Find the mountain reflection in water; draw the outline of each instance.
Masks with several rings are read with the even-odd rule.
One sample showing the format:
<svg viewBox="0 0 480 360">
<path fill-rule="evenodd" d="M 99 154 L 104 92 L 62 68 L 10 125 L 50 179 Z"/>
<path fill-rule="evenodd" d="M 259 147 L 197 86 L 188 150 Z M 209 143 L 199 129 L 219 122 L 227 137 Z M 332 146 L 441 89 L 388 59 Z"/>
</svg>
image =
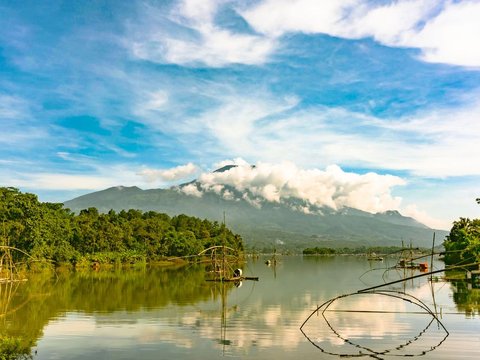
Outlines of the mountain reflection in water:
<svg viewBox="0 0 480 360">
<path fill-rule="evenodd" d="M 260 282 L 244 282 L 240 288 L 231 283 L 207 282 L 204 266 L 198 265 L 175 268 L 154 268 L 110 271 L 62 272 L 58 276 L 32 275 L 26 284 L 0 284 L 0 334 L 4 350 L 12 349 L 18 354 L 31 354 L 33 359 L 150 359 L 167 358 L 186 359 L 234 357 L 244 359 L 254 358 L 273 359 L 300 357 L 309 358 L 337 358 L 321 351 L 305 338 L 299 328 L 312 311 L 327 300 L 383 281 L 381 272 L 371 272 L 359 279 L 371 266 L 364 257 L 281 257 L 275 268 L 265 266 L 263 259 L 245 264 L 244 272 L 260 277 Z M 462 296 L 454 292 L 460 286 L 440 281 L 433 283 L 433 290 L 427 279 L 416 279 L 391 290 L 406 291 L 435 309 L 450 335 L 441 343 L 445 333 L 436 322 L 405 301 L 384 296 L 357 296 L 343 299 L 332 306 L 325 318 L 336 333 L 325 327 L 321 314 L 313 316 L 308 325 L 310 339 L 317 344 L 328 345 L 328 353 L 343 354 L 342 349 L 351 342 L 359 346 L 351 354 L 367 353 L 366 349 L 372 349 L 380 359 L 395 354 L 422 355 L 422 359 L 480 358 L 478 304 L 461 304 L 477 297 L 465 295 L 465 291 L 476 291 L 461 288 Z M 402 274 L 388 274 L 391 279 Z M 432 300 L 432 289 L 435 296 L 435 307 Z M 376 311 L 360 313 L 359 309 Z M 405 346 L 412 338 L 414 344 Z"/>
</svg>

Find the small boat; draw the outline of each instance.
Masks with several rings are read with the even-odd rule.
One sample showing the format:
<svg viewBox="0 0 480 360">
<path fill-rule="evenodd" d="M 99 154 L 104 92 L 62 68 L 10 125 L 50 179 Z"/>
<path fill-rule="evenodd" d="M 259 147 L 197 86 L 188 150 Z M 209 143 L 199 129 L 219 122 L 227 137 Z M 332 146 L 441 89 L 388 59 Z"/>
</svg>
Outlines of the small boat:
<svg viewBox="0 0 480 360">
<path fill-rule="evenodd" d="M 222 276 L 223 273 L 228 273 L 228 271 L 222 271 L 222 268 L 215 272 L 216 274 L 215 278 L 207 279 L 207 281 L 220 282 L 232 282 L 237 283 L 246 280 L 258 281 L 260 277 L 243 276 L 243 272 L 242 269 L 238 268 L 232 272 L 231 277 L 227 274 L 226 276 Z"/>
<path fill-rule="evenodd" d="M 414 261 L 406 259 L 401 259 L 397 265 L 396 267 L 398 268 L 413 269 L 418 269 L 423 272 L 429 271 L 428 270 L 428 264 L 427 262 L 415 263 Z"/>
</svg>

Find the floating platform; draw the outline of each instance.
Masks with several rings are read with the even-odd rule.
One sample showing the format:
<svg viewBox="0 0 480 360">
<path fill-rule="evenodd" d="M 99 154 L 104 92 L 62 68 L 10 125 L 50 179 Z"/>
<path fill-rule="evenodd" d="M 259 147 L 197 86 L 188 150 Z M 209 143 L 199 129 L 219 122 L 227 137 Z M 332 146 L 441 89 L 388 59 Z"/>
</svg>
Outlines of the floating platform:
<svg viewBox="0 0 480 360">
<path fill-rule="evenodd" d="M 216 282 L 236 282 L 248 280 L 255 281 L 259 281 L 259 277 L 255 277 L 241 276 L 242 277 L 223 278 L 212 279 L 208 279 L 205 281 Z"/>
<path fill-rule="evenodd" d="M 383 257 L 368 257 L 367 260 L 370 261 L 382 261 L 384 260 Z"/>
</svg>

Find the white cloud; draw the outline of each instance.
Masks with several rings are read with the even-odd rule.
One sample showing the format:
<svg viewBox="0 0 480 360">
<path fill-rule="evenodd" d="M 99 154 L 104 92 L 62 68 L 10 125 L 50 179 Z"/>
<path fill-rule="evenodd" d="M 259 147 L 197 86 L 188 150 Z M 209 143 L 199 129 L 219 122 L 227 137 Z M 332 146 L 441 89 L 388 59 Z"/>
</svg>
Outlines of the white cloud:
<svg viewBox="0 0 480 360">
<path fill-rule="evenodd" d="M 425 24 L 424 28 L 413 35 L 405 44 L 423 49 L 423 56 L 424 61 L 454 64 L 463 66 L 480 67 L 480 47 L 478 39 L 480 32 L 480 1 L 469 1 L 453 2 L 447 3 L 444 10 L 435 18 Z"/>
<path fill-rule="evenodd" d="M 164 59 L 166 62 L 187 65 L 194 65 L 197 63 L 203 63 L 209 66 L 216 67 L 221 67 L 226 65 L 238 63 L 239 64 L 256 65 L 264 63 L 274 48 L 272 41 L 258 36 L 242 34 L 235 34 L 230 31 L 218 28 L 212 25 L 208 25 L 197 29 L 199 32 L 199 39 L 190 40 L 174 38 L 166 39 L 164 43 L 165 53 Z"/>
<path fill-rule="evenodd" d="M 293 199 L 301 199 L 311 205 L 321 207 L 326 206 L 337 209 L 347 206 L 374 213 L 398 208 L 402 199 L 390 195 L 393 187 L 405 184 L 404 180 L 395 176 L 370 173 L 362 175 L 345 172 L 337 166 L 330 166 L 324 171 L 316 169 L 301 169 L 292 163 L 286 162 L 278 164 L 263 163 L 259 162 L 253 167 L 249 165 L 241 165 L 224 172 L 216 172 L 204 173 L 199 176 L 198 181 L 203 190 L 221 193 L 225 185 L 232 187 L 237 191 L 243 194 L 244 199 L 258 206 L 264 201 L 281 203 Z"/>
<path fill-rule="evenodd" d="M 394 46 L 401 45 L 407 45 L 409 39 L 416 34 L 419 23 L 428 17 L 439 3 L 435 0 L 410 0 L 408 1 L 399 1 L 391 2 L 385 5 L 371 8 L 364 2 L 358 10 L 354 9 L 350 15 L 348 21 L 342 21 L 341 25 L 338 30 L 338 35 L 350 38 L 357 38 L 372 37 L 380 43 Z"/>
<path fill-rule="evenodd" d="M 180 187 L 180 191 L 188 195 L 196 197 L 202 197 L 203 193 L 199 190 L 195 184 L 189 184 L 185 186 L 184 185 L 181 189 Z"/>
<path fill-rule="evenodd" d="M 347 14 L 352 7 L 356 6 L 361 2 L 358 0 L 325 0 L 321 1 L 313 0 L 266 0 L 253 7 L 240 10 L 240 13 L 253 28 L 261 33 L 274 37 L 277 37 L 289 32 L 320 33 L 330 33 L 337 32 L 338 25 Z"/>
<path fill-rule="evenodd" d="M 255 97 L 232 95 L 228 95 L 220 96 L 221 105 L 211 110 L 204 113 L 198 117 L 191 118 L 187 120 L 187 128 L 189 132 L 195 130 L 201 132 L 206 131 L 215 137 L 219 143 L 226 147 L 234 154 L 244 154 L 245 151 L 250 152 L 252 141 L 255 137 L 255 132 L 261 127 L 268 126 L 264 120 L 268 117 L 280 114 L 285 111 L 293 108 L 298 103 L 298 99 L 291 97 L 280 99 L 275 99 L 259 94 Z"/>
<path fill-rule="evenodd" d="M 215 24 L 214 17 L 219 7 L 224 2 L 218 1 L 184 0 L 167 15 L 149 7 L 148 11 L 157 15 L 146 17 L 146 23 L 135 27 L 137 34 L 125 42 L 135 57 L 153 62 L 192 65 L 203 64 L 214 67 L 220 67 L 235 63 L 252 65 L 264 63 L 273 51 L 276 45 L 275 41 L 265 37 L 247 33 L 236 33 Z M 175 26 L 179 31 L 171 31 L 172 22 Z M 168 25 L 163 24 L 166 20 Z"/>
<path fill-rule="evenodd" d="M 212 22 L 215 14 L 217 10 L 218 6 L 226 2 L 221 0 L 184 0 L 179 3 L 177 10 L 177 14 L 182 16 L 196 23 L 200 24 L 207 22 Z"/>
<path fill-rule="evenodd" d="M 167 92 L 163 90 L 159 90 L 147 93 L 143 95 L 144 99 L 139 101 L 136 105 L 136 107 L 133 112 L 138 115 L 143 116 L 148 115 L 149 112 L 153 112 L 163 110 L 168 103 L 169 96 Z"/>
<path fill-rule="evenodd" d="M 224 199 L 229 200 L 235 200 L 235 196 L 234 195 L 231 191 L 227 190 L 225 190 L 222 195 Z"/>
<path fill-rule="evenodd" d="M 229 160 L 230 159 L 224 160 L 223 160 L 214 164 L 213 167 L 216 169 L 222 168 L 222 167 L 231 165 L 244 166 L 248 166 L 249 164 L 247 161 L 242 158 L 237 157 L 237 158 Z"/>
<path fill-rule="evenodd" d="M 151 169 L 147 168 L 140 171 L 139 175 L 143 176 L 147 181 L 152 182 L 157 180 L 166 181 L 175 181 L 183 179 L 187 177 L 191 176 L 196 173 L 198 169 L 192 162 L 185 165 L 181 165 L 170 169 L 164 169 L 160 170 L 156 169 Z"/>
<path fill-rule="evenodd" d="M 480 47 L 476 38 L 480 32 L 480 1 L 474 0 L 457 2 L 446 0 L 441 1 L 427 0 L 414 0 L 392 1 L 386 4 L 377 4 L 364 0 L 330 0 L 326 1 L 304 0 L 266 0 L 255 6 L 240 10 L 241 14 L 253 28 L 269 37 L 278 37 L 288 32 L 319 33 L 351 39 L 372 37 L 381 44 L 396 47 L 409 47 L 421 49 L 423 61 L 444 63 L 472 67 L 480 67 Z"/>
</svg>

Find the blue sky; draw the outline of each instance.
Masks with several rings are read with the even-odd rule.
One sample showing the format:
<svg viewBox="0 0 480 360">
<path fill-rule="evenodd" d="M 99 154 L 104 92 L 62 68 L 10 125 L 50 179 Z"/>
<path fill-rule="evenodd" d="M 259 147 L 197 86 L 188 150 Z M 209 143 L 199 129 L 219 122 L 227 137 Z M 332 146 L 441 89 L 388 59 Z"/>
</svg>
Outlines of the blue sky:
<svg viewBox="0 0 480 360">
<path fill-rule="evenodd" d="M 225 163 L 256 164 L 263 175 L 259 196 L 272 201 L 294 194 L 322 205 L 330 203 L 318 193 L 328 188 L 331 197 L 344 199 L 334 206 L 352 206 L 374 212 L 394 208 L 431 226 L 448 228 L 457 217 L 479 217 L 480 209 L 474 199 L 480 196 L 480 42 L 480 1 L 407 0 L 403 1 L 329 0 L 214 1 L 210 0 L 160 1 L 0 1 L 0 184 L 36 193 L 44 201 L 63 201 L 89 192 L 119 185 L 153 188 L 171 186 L 200 176 Z M 250 186 L 242 172 L 243 180 L 229 179 L 239 186 Z M 247 178 L 259 184 L 258 173 Z M 220 180 L 206 177 L 208 186 Z"/>
</svg>

